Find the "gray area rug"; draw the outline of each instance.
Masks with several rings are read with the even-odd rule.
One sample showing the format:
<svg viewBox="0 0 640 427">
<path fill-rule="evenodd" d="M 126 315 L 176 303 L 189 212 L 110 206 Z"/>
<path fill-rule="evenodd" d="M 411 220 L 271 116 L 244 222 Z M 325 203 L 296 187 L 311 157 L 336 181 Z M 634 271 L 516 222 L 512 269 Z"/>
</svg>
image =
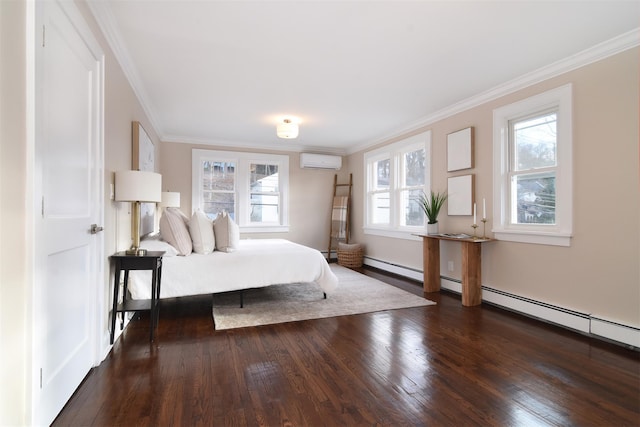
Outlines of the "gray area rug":
<svg viewBox="0 0 640 427">
<path fill-rule="evenodd" d="M 213 296 L 213 316 L 216 330 L 220 330 L 340 316 L 367 313 L 387 310 L 431 305 L 435 303 L 349 269 L 332 263 L 331 267 L 339 280 L 338 288 L 324 299 L 322 290 L 314 283 L 275 285 L 264 288 L 247 290 L 244 294 L 244 308 L 239 308 L 240 298 L 239 293 L 218 294 Z"/>
</svg>

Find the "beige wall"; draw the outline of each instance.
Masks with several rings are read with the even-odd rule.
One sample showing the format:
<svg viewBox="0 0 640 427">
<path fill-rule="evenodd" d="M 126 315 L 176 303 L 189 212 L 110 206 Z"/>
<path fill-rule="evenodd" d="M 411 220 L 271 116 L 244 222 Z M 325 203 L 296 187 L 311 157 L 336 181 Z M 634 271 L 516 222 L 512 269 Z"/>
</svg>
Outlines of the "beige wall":
<svg viewBox="0 0 640 427">
<path fill-rule="evenodd" d="M 28 249 L 25 219 L 27 214 L 25 195 L 27 184 L 26 174 L 27 160 L 26 86 L 25 37 L 24 25 L 26 13 L 24 2 L 12 1 L 1 1 L 0 6 L 0 92 L 2 96 L 0 100 L 0 311 L 0 388 L 0 425 L 21 425 L 25 423 L 27 383 L 31 380 L 27 373 L 27 363 L 25 359 L 30 347 L 30 325 L 26 319 L 29 314 L 30 288 L 30 277 L 27 273 L 26 257 Z"/>
<path fill-rule="evenodd" d="M 446 134 L 468 126 L 475 126 L 476 164 L 470 172 L 476 175 L 476 199 L 486 198 L 487 207 L 492 206 L 492 113 L 493 109 L 568 83 L 573 83 L 574 217 L 574 235 L 570 248 L 506 242 L 483 244 L 483 284 L 493 288 L 593 315 L 597 317 L 636 327 L 640 327 L 640 236 L 638 124 L 639 74 L 639 49 L 636 48 L 541 83 L 437 122 L 425 128 L 432 130 L 432 184 L 435 189 L 446 189 Z M 355 240 L 366 243 L 366 256 L 422 270 L 421 242 L 363 235 L 362 194 L 356 194 L 354 214 Z M 459 248 L 456 243 L 443 242 L 441 253 L 441 275 L 460 280 L 460 261 Z M 445 208 L 439 219 L 441 231 L 471 232 L 471 217 L 447 217 Z M 349 159 L 358 187 L 362 188 L 363 152 L 352 154 Z M 449 259 L 454 261 L 455 270 L 452 274 L 446 270 Z M 486 229 L 491 226 L 491 216 Z"/>
<path fill-rule="evenodd" d="M 76 1 L 77 4 L 85 19 L 102 48 L 105 55 L 105 82 L 104 147 L 105 185 L 103 193 L 104 199 L 104 224 L 105 264 L 109 266 L 109 256 L 118 251 L 128 249 L 131 245 L 131 214 L 130 203 L 116 202 L 111 199 L 111 186 L 114 182 L 114 172 L 122 170 L 130 170 L 132 161 L 132 121 L 139 121 L 157 148 L 159 141 L 157 135 L 115 57 L 93 17 L 85 1 Z M 105 268 L 104 286 L 102 291 L 105 304 L 101 314 L 105 325 L 109 325 L 111 305 L 113 273 L 110 268 Z M 103 330 L 100 339 L 102 350 L 108 349 L 108 330 Z"/>
<path fill-rule="evenodd" d="M 639 326 L 640 247 L 638 172 L 638 49 L 634 49 L 431 125 L 434 163 L 433 188 L 446 189 L 446 178 L 444 142 L 447 133 L 469 125 L 476 127 L 476 193 L 491 205 L 491 116 L 493 108 L 569 82 L 574 84 L 574 117 L 575 235 L 571 248 L 496 242 L 486 246 L 483 259 L 484 283 L 492 287 L 571 308 L 630 325 Z M 31 276 L 29 263 L 32 237 L 26 223 L 30 210 L 29 178 L 27 142 L 25 26 L 26 18 L 25 1 L 0 1 L 0 178 L 0 349 L 0 425 L 28 425 L 31 346 Z M 131 168 L 131 121 L 141 121 L 158 149 L 158 171 L 163 174 L 164 188 L 182 192 L 183 211 L 190 212 L 191 146 L 187 144 L 161 143 L 83 1 L 78 5 L 105 52 L 106 73 L 105 92 L 105 264 L 107 255 L 129 246 L 129 208 L 109 200 L 113 171 Z M 282 236 L 324 251 L 327 242 L 333 171 L 298 169 L 298 153 L 288 153 L 291 157 L 291 231 Z M 348 157 L 339 175 L 342 182 L 351 171 L 354 178 L 353 228 L 354 240 L 367 244 L 367 255 L 409 267 L 422 268 L 420 243 L 362 235 L 362 152 Z M 442 215 L 441 226 L 447 230 L 466 230 L 469 220 Z M 457 258 L 455 274 L 459 274 L 458 250 L 453 244 L 443 246 L 443 262 Z M 111 281 L 105 276 L 103 293 L 108 305 Z M 531 259 L 545 268 L 531 268 Z M 108 306 L 102 316 L 108 320 Z"/>
<path fill-rule="evenodd" d="M 289 164 L 290 208 L 289 214 L 290 226 L 288 233 L 264 233 L 242 234 L 241 238 L 283 238 L 321 250 L 326 251 L 328 246 L 329 223 L 333 189 L 334 175 L 338 174 L 341 184 L 346 178 L 346 164 L 340 171 L 311 169 L 300 169 L 299 164 L 299 153 L 293 152 L 283 152 L 278 154 L 288 154 L 290 160 Z M 181 211 L 190 216 L 192 212 L 191 200 L 192 152 L 193 148 L 229 151 L 248 151 L 243 149 L 163 142 L 160 145 L 160 172 L 163 176 L 163 191 L 178 191 L 181 195 Z M 261 152 L 258 150 L 248 150 L 254 152 Z"/>
<path fill-rule="evenodd" d="M 30 201 L 30 171 L 28 167 L 32 155 L 27 148 L 27 106 L 26 83 L 27 62 L 33 61 L 26 56 L 25 24 L 27 20 L 26 1 L 0 1 L 0 93 L 0 187 L 2 196 L 0 200 L 0 349 L 0 425 L 26 425 L 30 424 L 31 340 L 31 292 L 32 280 L 30 261 L 33 240 L 27 220 L 33 212 Z M 84 2 L 78 0 L 77 5 L 101 45 L 105 55 L 105 186 L 104 190 L 105 212 L 104 224 L 105 254 L 104 262 L 108 264 L 109 255 L 130 245 L 130 214 L 128 206 L 110 201 L 110 185 L 114 171 L 131 168 L 131 121 L 141 121 L 157 146 L 158 139 L 137 99 Z M 110 269 L 106 267 L 103 292 L 105 305 L 101 315 L 106 326 L 108 321 L 111 290 Z M 102 351 L 106 350 L 108 332 L 104 330 L 101 337 Z"/>
</svg>

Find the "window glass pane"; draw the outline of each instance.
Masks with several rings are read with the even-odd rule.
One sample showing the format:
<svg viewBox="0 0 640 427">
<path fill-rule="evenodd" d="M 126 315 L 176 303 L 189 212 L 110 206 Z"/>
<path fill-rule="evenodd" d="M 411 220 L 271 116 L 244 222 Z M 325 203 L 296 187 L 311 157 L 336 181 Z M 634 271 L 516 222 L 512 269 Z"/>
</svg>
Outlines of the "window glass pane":
<svg viewBox="0 0 640 427">
<path fill-rule="evenodd" d="M 373 190 L 385 189 L 389 189 L 390 177 L 390 159 L 387 159 L 374 162 L 374 183 L 372 187 Z"/>
<path fill-rule="evenodd" d="M 214 192 L 205 190 L 203 193 L 204 206 L 202 208 L 204 213 L 212 219 L 215 219 L 218 213 L 225 211 L 235 220 L 235 197 L 234 193 L 224 192 Z"/>
<path fill-rule="evenodd" d="M 513 135 L 515 146 L 514 170 L 526 170 L 535 168 L 552 167 L 556 166 L 557 158 L 557 134 L 556 130 L 557 116 L 556 112 L 538 117 L 517 122 L 513 126 Z"/>
<path fill-rule="evenodd" d="M 512 223 L 525 224 L 555 224 L 556 188 L 556 179 L 554 173 L 547 173 L 543 174 L 527 174 L 514 176 L 512 180 Z"/>
<path fill-rule="evenodd" d="M 389 211 L 390 203 L 390 198 L 389 193 L 377 193 L 372 195 L 372 224 L 390 224 L 390 209 Z"/>
<path fill-rule="evenodd" d="M 424 226 L 424 214 L 419 203 L 419 198 L 422 191 L 421 189 L 415 189 L 411 190 L 402 191 L 401 197 L 402 209 L 404 213 L 401 226 Z"/>
<path fill-rule="evenodd" d="M 236 167 L 234 162 L 202 161 L 203 171 L 203 189 L 208 190 L 222 190 L 233 191 L 235 187 L 235 171 Z"/>
<path fill-rule="evenodd" d="M 203 211 L 214 220 L 218 213 L 225 211 L 235 220 L 235 174 L 236 166 L 235 162 L 216 161 L 206 160 L 201 163 L 203 181 L 202 194 L 204 206 L 202 206 Z"/>
<path fill-rule="evenodd" d="M 268 222 L 275 223 L 279 222 L 279 195 L 252 194 L 251 195 L 250 217 L 251 222 Z"/>
<path fill-rule="evenodd" d="M 423 149 L 410 152 L 404 154 L 405 175 L 404 186 L 413 186 L 424 185 L 425 169 L 425 150 Z"/>
<path fill-rule="evenodd" d="M 279 184 L 278 165 L 268 164 L 250 164 L 250 184 L 252 192 L 260 192 L 264 193 L 269 192 L 279 192 Z"/>
</svg>

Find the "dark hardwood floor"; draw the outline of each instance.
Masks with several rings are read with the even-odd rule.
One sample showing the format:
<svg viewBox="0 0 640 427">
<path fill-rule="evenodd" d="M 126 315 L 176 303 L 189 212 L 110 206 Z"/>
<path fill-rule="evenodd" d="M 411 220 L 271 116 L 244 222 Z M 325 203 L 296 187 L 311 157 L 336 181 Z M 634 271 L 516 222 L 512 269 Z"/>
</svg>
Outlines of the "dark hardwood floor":
<svg viewBox="0 0 640 427">
<path fill-rule="evenodd" d="M 486 305 L 469 308 L 462 307 L 459 296 L 444 292 L 426 295 L 438 305 L 226 331 L 213 331 L 210 296 L 163 301 L 155 343 L 148 343 L 148 315 L 133 320 L 102 365 L 93 369 L 56 420 L 54 426 L 211 426 L 215 425 L 262 426 L 450 425 L 513 426 L 547 425 L 568 426 L 597 426 L 640 425 L 640 353 Z M 418 284 L 367 269 L 365 273 L 422 296 L 422 289 Z"/>
</svg>

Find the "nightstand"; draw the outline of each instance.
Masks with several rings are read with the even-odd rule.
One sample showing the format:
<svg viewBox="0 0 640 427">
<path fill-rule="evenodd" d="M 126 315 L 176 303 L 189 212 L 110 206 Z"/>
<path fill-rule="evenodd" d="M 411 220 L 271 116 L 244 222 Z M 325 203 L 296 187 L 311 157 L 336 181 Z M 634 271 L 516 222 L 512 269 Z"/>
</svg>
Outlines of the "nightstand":
<svg viewBox="0 0 640 427">
<path fill-rule="evenodd" d="M 124 323 L 124 313 L 130 311 L 142 311 L 146 310 L 150 311 L 150 341 L 154 340 L 154 332 L 157 326 L 159 318 L 159 302 L 161 281 L 162 263 L 162 258 L 165 252 L 163 251 L 149 251 L 144 255 L 128 255 L 123 251 L 115 254 L 111 256 L 115 263 L 113 306 L 110 337 L 111 344 L 113 345 L 115 329 L 116 317 L 119 313 L 123 313 L 120 326 L 122 331 Z M 133 300 L 127 298 L 127 293 L 129 273 L 132 270 L 152 270 L 151 295 L 151 300 Z M 118 304 L 121 272 L 124 272 L 123 302 Z"/>
</svg>

